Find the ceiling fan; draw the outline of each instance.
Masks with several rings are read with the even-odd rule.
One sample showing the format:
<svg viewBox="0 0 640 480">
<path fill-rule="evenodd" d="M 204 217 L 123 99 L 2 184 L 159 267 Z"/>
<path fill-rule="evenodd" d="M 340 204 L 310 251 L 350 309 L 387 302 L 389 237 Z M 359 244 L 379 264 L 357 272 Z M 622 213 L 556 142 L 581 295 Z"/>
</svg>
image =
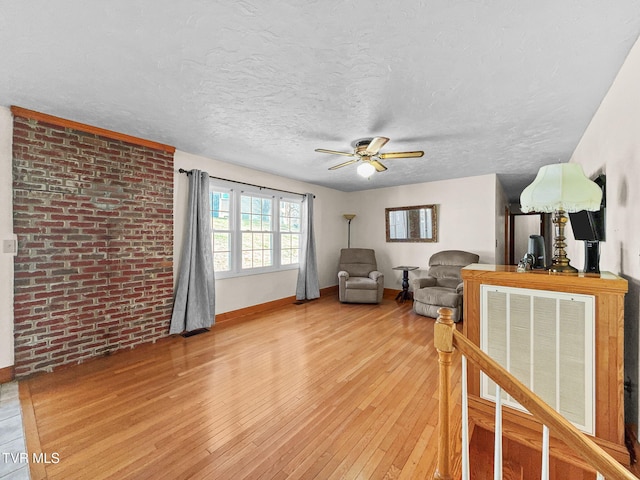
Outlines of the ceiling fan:
<svg viewBox="0 0 640 480">
<path fill-rule="evenodd" d="M 358 162 L 362 162 L 358 168 L 358 173 L 364 177 L 368 177 L 376 171 L 381 172 L 388 169 L 379 161 L 386 159 L 423 157 L 424 151 L 395 152 L 383 153 L 379 153 L 380 149 L 389 141 L 389 138 L 383 137 L 375 137 L 373 138 L 362 139 L 355 142 L 355 147 L 353 152 L 346 152 L 323 149 L 315 149 L 316 152 L 347 156 L 354 158 L 343 163 L 328 168 L 334 170 Z"/>
</svg>

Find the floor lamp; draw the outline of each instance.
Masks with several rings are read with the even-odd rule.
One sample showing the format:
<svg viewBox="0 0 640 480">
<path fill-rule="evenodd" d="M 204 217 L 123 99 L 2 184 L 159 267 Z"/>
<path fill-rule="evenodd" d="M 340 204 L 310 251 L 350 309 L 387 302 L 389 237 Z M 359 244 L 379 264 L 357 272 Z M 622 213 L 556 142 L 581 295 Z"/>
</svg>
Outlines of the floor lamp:
<svg viewBox="0 0 640 480">
<path fill-rule="evenodd" d="M 348 222 L 348 248 L 350 248 L 350 234 L 351 222 L 356 215 L 354 214 L 343 214 L 343 216 Z"/>
<path fill-rule="evenodd" d="M 534 181 L 524 189 L 520 197 L 521 209 L 524 213 L 533 212 L 553 213 L 553 221 L 555 228 L 554 249 L 552 263 L 548 270 L 554 273 L 576 273 L 579 271 L 569 264 L 569 260 L 566 255 L 564 230 L 568 220 L 566 214 L 585 210 L 594 211 L 599 210 L 602 196 L 602 191 L 597 184 L 586 177 L 580 164 L 574 163 L 560 163 L 541 167 Z"/>
</svg>

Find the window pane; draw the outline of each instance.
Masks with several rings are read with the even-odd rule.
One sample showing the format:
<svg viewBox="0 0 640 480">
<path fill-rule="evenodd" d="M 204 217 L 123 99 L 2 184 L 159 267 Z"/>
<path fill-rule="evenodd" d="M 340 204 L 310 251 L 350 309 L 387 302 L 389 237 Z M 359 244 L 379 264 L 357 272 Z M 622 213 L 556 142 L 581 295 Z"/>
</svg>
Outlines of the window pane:
<svg viewBox="0 0 640 480">
<path fill-rule="evenodd" d="M 229 216 L 230 200 L 229 193 L 225 192 L 213 191 L 210 194 L 210 205 L 212 220 L 212 228 L 228 230 L 229 226 Z"/>
<path fill-rule="evenodd" d="M 262 213 L 262 203 L 260 198 L 258 198 L 252 197 L 251 212 L 251 213 L 255 214 L 259 214 Z"/>
<path fill-rule="evenodd" d="M 229 212 L 213 212 L 212 219 L 212 228 L 215 230 L 229 230 Z"/>
<path fill-rule="evenodd" d="M 220 232 L 216 232 L 214 235 L 214 239 L 213 248 L 215 252 L 223 251 L 227 252 L 230 251 L 229 239 L 230 237 L 229 233 Z"/>
<path fill-rule="evenodd" d="M 242 234 L 242 268 L 257 268 L 273 265 L 272 256 L 272 233 L 251 232 L 247 232 Z"/>
<path fill-rule="evenodd" d="M 280 204 L 280 216 L 282 217 L 286 217 L 290 215 L 291 203 L 286 201 L 281 201 Z"/>
<path fill-rule="evenodd" d="M 243 251 L 242 254 L 242 268 L 252 268 L 252 253 L 249 249 L 248 251 Z"/>
<path fill-rule="evenodd" d="M 261 216 L 257 215 L 252 215 L 251 218 L 251 230 L 255 231 L 259 231 L 262 229 L 261 226 Z"/>
<path fill-rule="evenodd" d="M 281 236 L 281 249 L 280 256 L 282 265 L 288 265 L 298 263 L 299 259 L 299 235 L 301 223 L 300 213 L 301 213 L 300 203 L 295 201 L 281 200 L 280 205 L 280 217 L 279 221 Z"/>
<path fill-rule="evenodd" d="M 213 185 L 210 191 L 210 203 L 212 232 L 213 262 L 214 271 L 219 272 L 231 271 L 231 234 L 230 230 L 231 226 L 230 216 L 231 210 L 231 193 L 228 191 L 219 191 Z"/>
<path fill-rule="evenodd" d="M 213 256 L 214 262 L 214 271 L 218 272 L 229 271 L 230 269 L 230 252 L 214 252 Z"/>
<path fill-rule="evenodd" d="M 263 266 L 262 257 L 262 251 L 253 251 L 252 254 L 252 267 L 254 268 Z"/>
<path fill-rule="evenodd" d="M 291 248 L 291 235 L 289 234 L 283 234 L 281 237 L 281 246 L 283 250 L 286 249 Z"/>
<path fill-rule="evenodd" d="M 300 203 L 296 203 L 290 202 L 291 210 L 290 216 L 300 218 L 301 216 L 301 205 Z"/>
<path fill-rule="evenodd" d="M 261 250 L 264 248 L 263 245 L 263 241 L 262 234 L 256 233 L 255 233 L 251 236 L 253 237 L 252 244 L 252 249 L 255 250 Z"/>
<path fill-rule="evenodd" d="M 263 215 L 262 218 L 262 230 L 266 230 L 269 231 L 272 229 L 271 226 L 271 218 L 272 217 Z"/>
<path fill-rule="evenodd" d="M 253 235 L 250 233 L 242 233 L 242 250 L 245 251 L 250 250 L 252 249 L 253 239 Z"/>
<path fill-rule="evenodd" d="M 241 229 L 244 230 L 250 230 L 251 228 L 251 215 L 249 214 L 244 214 L 244 212 L 241 216 Z"/>
<path fill-rule="evenodd" d="M 241 197 L 241 213 L 251 213 L 251 197 L 243 195 Z"/>
<path fill-rule="evenodd" d="M 229 193 L 225 192 L 215 191 L 215 190 L 210 192 L 211 210 L 218 210 L 229 211 Z"/>
</svg>

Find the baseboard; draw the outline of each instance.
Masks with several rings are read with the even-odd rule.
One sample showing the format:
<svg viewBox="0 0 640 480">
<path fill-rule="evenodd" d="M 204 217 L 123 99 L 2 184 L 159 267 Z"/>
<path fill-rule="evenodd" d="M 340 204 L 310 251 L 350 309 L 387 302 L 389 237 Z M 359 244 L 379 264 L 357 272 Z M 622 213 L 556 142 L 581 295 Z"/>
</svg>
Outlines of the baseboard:
<svg viewBox="0 0 640 480">
<path fill-rule="evenodd" d="M 216 315 L 216 323 L 221 323 L 259 313 L 295 303 L 297 298 L 293 296 L 283 298 L 247 307 L 240 309 L 222 313 Z M 320 297 L 334 295 L 338 293 L 338 285 L 334 286 L 328 287 L 320 289 Z"/>
<path fill-rule="evenodd" d="M 14 367 L 12 364 L 11 366 L 0 368 L 0 384 L 5 383 L 7 383 L 13 381 L 15 377 L 14 371 Z"/>
</svg>

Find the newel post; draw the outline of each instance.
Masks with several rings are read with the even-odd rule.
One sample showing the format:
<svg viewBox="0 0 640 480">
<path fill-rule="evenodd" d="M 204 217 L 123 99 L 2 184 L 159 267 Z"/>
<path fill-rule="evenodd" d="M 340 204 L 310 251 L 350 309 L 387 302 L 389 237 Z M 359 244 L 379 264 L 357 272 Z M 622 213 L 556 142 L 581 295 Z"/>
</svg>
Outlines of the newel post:
<svg viewBox="0 0 640 480">
<path fill-rule="evenodd" d="M 453 351 L 453 333 L 454 323 L 452 317 L 453 310 L 443 307 L 438 310 L 439 316 L 434 327 L 434 342 L 439 358 L 439 427 L 437 468 L 434 474 L 434 480 L 452 480 L 451 463 L 450 418 L 451 414 L 450 395 L 451 362 Z"/>
</svg>

